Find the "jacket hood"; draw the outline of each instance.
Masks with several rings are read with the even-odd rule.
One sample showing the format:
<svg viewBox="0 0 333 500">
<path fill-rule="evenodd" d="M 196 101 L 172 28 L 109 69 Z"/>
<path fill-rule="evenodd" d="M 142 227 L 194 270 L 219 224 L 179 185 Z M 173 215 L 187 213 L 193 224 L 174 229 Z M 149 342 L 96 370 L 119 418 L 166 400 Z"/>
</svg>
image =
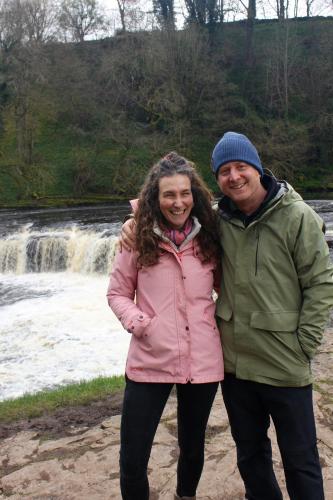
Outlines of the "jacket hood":
<svg viewBox="0 0 333 500">
<path fill-rule="evenodd" d="M 285 206 L 289 205 L 289 204 L 301 201 L 303 201 L 303 199 L 288 182 L 283 180 L 278 180 L 279 190 L 275 197 L 272 201 L 281 199 L 281 203 Z"/>
</svg>

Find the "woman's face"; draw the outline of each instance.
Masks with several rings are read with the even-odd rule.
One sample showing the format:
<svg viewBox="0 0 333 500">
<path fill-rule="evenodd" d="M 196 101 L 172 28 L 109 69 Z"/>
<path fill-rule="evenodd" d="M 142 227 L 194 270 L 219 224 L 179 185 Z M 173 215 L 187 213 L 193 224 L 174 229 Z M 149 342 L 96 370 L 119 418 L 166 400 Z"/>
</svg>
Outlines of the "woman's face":
<svg viewBox="0 0 333 500">
<path fill-rule="evenodd" d="M 159 203 L 160 209 L 164 217 L 172 228 L 177 229 L 181 229 L 190 215 L 192 209 L 194 204 L 191 188 L 191 181 L 187 175 L 180 174 L 176 174 L 168 177 L 162 177 L 159 182 Z"/>
</svg>

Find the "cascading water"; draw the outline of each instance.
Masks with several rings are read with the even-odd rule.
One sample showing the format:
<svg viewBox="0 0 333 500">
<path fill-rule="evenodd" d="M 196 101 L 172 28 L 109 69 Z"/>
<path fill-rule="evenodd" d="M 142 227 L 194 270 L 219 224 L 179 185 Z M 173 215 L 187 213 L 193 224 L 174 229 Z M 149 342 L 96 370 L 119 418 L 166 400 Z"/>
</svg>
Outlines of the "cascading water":
<svg viewBox="0 0 333 500">
<path fill-rule="evenodd" d="M 0 400 L 19 396 L 27 392 L 32 392 L 102 375 L 123 374 L 129 338 L 107 305 L 106 294 L 108 279 L 116 249 L 117 236 L 123 217 L 128 211 L 128 205 L 59 210 L 27 211 L 0 211 Z"/>
<path fill-rule="evenodd" d="M 11 234 L 0 240 L 0 273 L 11 273 L 20 274 L 29 273 L 69 271 L 90 274 L 94 273 L 105 274 L 109 273 L 116 249 L 117 238 L 109 229 L 99 232 L 78 228 L 74 226 L 68 229 L 56 231 L 50 229 L 46 232 L 36 231 L 26 228 L 21 232 Z"/>
</svg>

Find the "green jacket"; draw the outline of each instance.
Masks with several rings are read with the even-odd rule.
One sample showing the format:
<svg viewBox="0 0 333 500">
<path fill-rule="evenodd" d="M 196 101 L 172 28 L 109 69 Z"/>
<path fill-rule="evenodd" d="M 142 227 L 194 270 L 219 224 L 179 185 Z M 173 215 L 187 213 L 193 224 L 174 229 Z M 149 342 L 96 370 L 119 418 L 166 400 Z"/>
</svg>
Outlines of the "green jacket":
<svg viewBox="0 0 333 500">
<path fill-rule="evenodd" d="M 333 304 L 333 272 L 328 249 L 323 232 L 323 221 L 287 183 L 281 182 L 279 191 L 260 215 L 246 227 L 241 220 L 220 210 L 220 236 L 223 249 L 221 288 L 216 312 L 221 330 L 226 372 L 235 374 L 237 378 L 280 386 L 303 386 L 312 382 L 310 361 L 321 341 L 330 308 Z"/>
</svg>

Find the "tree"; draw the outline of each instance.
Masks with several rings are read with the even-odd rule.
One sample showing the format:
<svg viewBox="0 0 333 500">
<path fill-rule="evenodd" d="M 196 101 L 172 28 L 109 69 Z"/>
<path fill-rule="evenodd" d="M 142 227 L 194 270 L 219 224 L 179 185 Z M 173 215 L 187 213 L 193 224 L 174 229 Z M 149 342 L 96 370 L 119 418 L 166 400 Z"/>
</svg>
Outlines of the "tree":
<svg viewBox="0 0 333 500">
<path fill-rule="evenodd" d="M 311 16 L 312 12 L 311 12 L 312 10 L 312 6 L 315 1 L 316 0 L 306 0 L 306 16 L 309 17 Z"/>
<path fill-rule="evenodd" d="M 6 85 L 8 100 L 6 108 L 6 115 L 9 129 L 15 129 L 15 136 L 16 152 L 13 164 L 8 163 L 7 170 L 11 170 L 12 177 L 24 192 L 28 191 L 30 183 L 37 180 L 40 185 L 45 178 L 43 168 L 39 168 L 35 162 L 34 147 L 37 133 L 39 112 L 43 105 L 43 93 L 42 89 L 47 79 L 47 70 L 45 64 L 44 42 L 47 38 L 48 16 L 47 3 L 39 0 L 29 0 L 22 2 L 18 0 L 11 0 L 1 4 L 0 17 L 0 47 L 3 64 L 3 79 Z M 41 17 L 36 13 L 42 13 Z M 30 16 L 31 12 L 36 15 Z"/>
<path fill-rule="evenodd" d="M 55 38 L 56 28 L 56 10 L 51 4 L 50 0 L 25 0 L 22 5 L 23 9 L 23 20 L 25 27 L 27 36 L 29 41 L 42 42 L 46 42 Z"/>
<path fill-rule="evenodd" d="M 247 66 L 252 66 L 253 60 L 253 45 L 254 25 L 256 17 L 256 0 L 248 0 L 248 4 L 246 8 L 247 13 L 246 34 L 246 62 Z M 242 0 L 239 1 L 243 4 Z"/>
<path fill-rule="evenodd" d="M 175 19 L 174 4 L 174 0 L 153 0 L 153 10 L 159 24 L 162 28 L 169 29 L 175 29 Z"/>
<path fill-rule="evenodd" d="M 4 0 L 0 3 L 0 42 L 2 51 L 8 52 L 17 45 L 23 42 L 25 34 L 24 32 L 23 9 L 20 0 L 14 0 L 7 2 Z"/>
<path fill-rule="evenodd" d="M 185 6 L 187 10 L 187 23 L 195 23 L 201 26 L 207 25 L 213 27 L 220 18 L 221 17 L 220 10 L 219 11 L 220 6 L 218 0 L 185 0 Z"/>
<path fill-rule="evenodd" d="M 118 9 L 120 17 L 121 25 L 121 31 L 124 32 L 131 28 L 137 29 L 137 21 L 138 21 L 137 17 L 141 17 L 136 14 L 141 14 L 141 11 L 139 11 L 139 5 L 140 0 L 117 0 Z"/>
<path fill-rule="evenodd" d="M 117 0 L 118 9 L 119 11 L 122 28 L 122 31 L 126 32 L 126 24 L 125 20 L 126 10 L 126 0 Z"/>
<path fill-rule="evenodd" d="M 299 0 L 294 0 L 294 18 L 298 17 L 299 8 L 302 8 L 303 12 L 305 11 L 305 15 L 307 18 L 315 16 L 331 16 L 333 13 L 333 0 L 303 0 L 303 2 L 299 2 Z"/>
<path fill-rule="evenodd" d="M 55 24 L 56 22 L 55 9 L 51 7 L 49 0 L 9 0 L 0 4 L 0 42 L 2 49 L 9 51 L 15 46 L 19 44 L 26 44 L 30 42 L 42 43 L 53 39 L 56 28 Z"/>
<path fill-rule="evenodd" d="M 106 27 L 106 20 L 99 7 L 96 0 L 63 0 L 60 7 L 59 20 L 59 24 L 65 35 L 65 39 L 67 39 L 67 34 L 69 34 L 71 40 L 78 42 L 83 42 L 87 36 L 94 34 L 105 29 Z"/>
<path fill-rule="evenodd" d="M 285 0 L 276 0 L 276 10 L 277 16 L 279 20 L 283 20 L 287 17 L 286 14 L 288 10 L 287 9 L 285 5 Z"/>
<path fill-rule="evenodd" d="M 241 10 L 245 13 L 248 20 L 252 20 L 256 19 L 256 0 L 248 0 L 248 3 L 243 2 L 243 0 L 239 0 L 239 4 L 240 3 L 242 8 Z"/>
</svg>

